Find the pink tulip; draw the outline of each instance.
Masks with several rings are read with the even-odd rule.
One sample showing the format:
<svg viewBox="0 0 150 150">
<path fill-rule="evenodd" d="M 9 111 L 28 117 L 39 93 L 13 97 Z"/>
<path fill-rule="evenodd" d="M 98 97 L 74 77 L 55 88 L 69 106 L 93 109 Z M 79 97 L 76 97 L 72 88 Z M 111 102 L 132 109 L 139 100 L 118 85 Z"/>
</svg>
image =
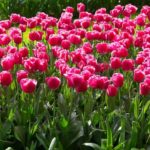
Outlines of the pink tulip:
<svg viewBox="0 0 150 150">
<path fill-rule="evenodd" d="M 33 27 L 34 29 L 37 25 L 37 20 L 33 18 L 29 19 L 27 21 L 27 26 L 32 29 Z"/>
<path fill-rule="evenodd" d="M 15 35 L 13 38 L 13 39 L 16 44 L 20 44 L 22 41 L 22 36 L 19 35 Z"/>
<path fill-rule="evenodd" d="M 75 88 L 75 89 L 77 93 L 84 92 L 88 89 L 87 84 L 87 83 L 84 79 L 82 83 L 83 84 L 81 84 Z"/>
<path fill-rule="evenodd" d="M 3 71 L 1 72 L 0 73 L 0 84 L 3 86 L 9 86 L 12 82 L 12 76 L 10 72 L 8 71 Z"/>
<path fill-rule="evenodd" d="M 101 32 L 102 31 L 102 27 L 98 24 L 94 23 L 96 24 L 93 24 L 93 30 L 95 30 Z"/>
<path fill-rule="evenodd" d="M 80 12 L 85 11 L 85 5 L 82 3 L 78 3 L 77 6 L 77 11 Z"/>
<path fill-rule="evenodd" d="M 29 33 L 29 39 L 32 41 L 38 41 L 42 40 L 42 38 L 43 32 L 39 31 L 33 31 Z"/>
<path fill-rule="evenodd" d="M 144 57 L 142 56 L 137 56 L 136 59 L 136 64 L 142 64 L 144 60 Z"/>
<path fill-rule="evenodd" d="M 26 59 L 23 64 L 24 68 L 29 72 L 33 72 L 37 71 L 38 62 L 38 58 L 33 57 L 29 57 L 31 58 Z"/>
<path fill-rule="evenodd" d="M 22 56 L 21 55 L 18 51 L 12 54 L 12 55 L 14 59 L 14 63 L 17 64 L 22 64 Z"/>
<path fill-rule="evenodd" d="M 141 14 L 137 16 L 135 20 L 136 20 L 137 25 L 142 26 L 144 26 L 146 22 L 146 15 L 142 14 Z"/>
<path fill-rule="evenodd" d="M 5 46 L 9 44 L 11 40 L 9 36 L 6 34 L 0 34 L 0 46 Z"/>
<path fill-rule="evenodd" d="M 106 43 L 98 43 L 96 46 L 97 52 L 101 54 L 107 54 L 109 52 L 108 48 L 108 44 Z"/>
<path fill-rule="evenodd" d="M 20 80 L 24 78 L 27 78 L 29 73 L 27 71 L 23 70 L 19 70 L 19 72 L 18 70 L 16 74 L 18 83 L 20 83 Z"/>
<path fill-rule="evenodd" d="M 86 80 L 87 81 L 92 75 L 92 73 L 90 71 L 86 70 L 82 71 L 81 73 L 85 81 Z"/>
<path fill-rule="evenodd" d="M 81 27 L 86 29 L 90 26 L 91 22 L 91 19 L 89 18 L 83 18 L 81 21 Z"/>
<path fill-rule="evenodd" d="M 74 12 L 74 8 L 69 6 L 67 6 L 65 10 L 66 12 L 73 13 Z"/>
<path fill-rule="evenodd" d="M 124 59 L 122 62 L 122 69 L 125 71 L 129 71 L 134 69 L 134 61 L 131 59 Z"/>
<path fill-rule="evenodd" d="M 150 87 L 147 83 L 143 82 L 141 82 L 139 87 L 139 91 L 140 95 L 144 95 L 145 96 L 149 94 L 150 92 Z"/>
<path fill-rule="evenodd" d="M 22 24 L 20 24 L 19 27 L 22 32 L 25 32 L 26 30 L 26 25 Z"/>
<path fill-rule="evenodd" d="M 111 78 L 111 82 L 112 81 L 114 86 L 118 87 L 122 87 L 123 86 L 124 78 L 122 74 L 120 73 L 114 73 Z"/>
<path fill-rule="evenodd" d="M 39 18 L 44 19 L 45 19 L 49 16 L 45 13 L 43 12 L 38 12 L 36 16 Z"/>
<path fill-rule="evenodd" d="M 19 49 L 19 52 L 22 57 L 27 57 L 28 55 L 28 48 L 27 47 L 23 47 Z"/>
<path fill-rule="evenodd" d="M 83 70 L 87 70 L 91 72 L 93 75 L 95 72 L 95 67 L 94 67 L 91 65 L 86 65 L 88 66 L 84 66 L 83 69 Z"/>
<path fill-rule="evenodd" d="M 50 34 L 48 41 L 51 46 L 60 45 L 61 45 L 62 39 L 63 41 L 63 36 L 58 34 L 57 35 L 53 34 L 51 36 Z"/>
<path fill-rule="evenodd" d="M 48 63 L 50 59 L 49 55 L 45 52 L 35 52 L 34 50 L 34 56 L 40 59 L 43 59 L 47 61 Z"/>
<path fill-rule="evenodd" d="M 12 55 L 8 56 L 10 55 L 7 56 L 2 58 L 1 63 L 2 68 L 5 70 L 12 70 L 14 68 L 15 60 L 14 62 L 14 57 Z"/>
<path fill-rule="evenodd" d="M 116 17 L 118 17 L 120 15 L 120 11 L 118 9 L 114 9 L 110 11 L 111 16 Z"/>
<path fill-rule="evenodd" d="M 14 13 L 12 13 L 10 17 L 11 22 L 16 23 L 20 23 L 20 18 L 22 17 L 18 14 Z"/>
<path fill-rule="evenodd" d="M 110 67 L 113 69 L 117 69 L 121 68 L 121 59 L 118 57 L 112 57 L 110 60 Z"/>
<path fill-rule="evenodd" d="M 6 29 L 1 26 L 0 27 L 0 34 L 5 34 L 6 33 Z"/>
<path fill-rule="evenodd" d="M 7 55 L 10 54 L 12 54 L 16 52 L 17 52 L 17 47 L 12 46 L 8 46 L 6 47 Z"/>
<path fill-rule="evenodd" d="M 20 80 L 20 85 L 23 92 L 28 93 L 33 93 L 34 92 L 36 88 L 37 82 L 35 79 L 25 78 L 24 78 Z"/>
<path fill-rule="evenodd" d="M 89 54 L 93 52 L 93 50 L 92 46 L 90 42 L 85 42 L 82 47 L 86 54 Z"/>
<path fill-rule="evenodd" d="M 117 95 L 118 90 L 117 86 L 116 88 L 113 84 L 111 85 L 109 85 L 106 91 L 107 95 L 111 97 L 113 97 Z"/>
<path fill-rule="evenodd" d="M 51 77 L 47 77 L 45 80 L 46 83 L 49 88 L 49 89 L 54 90 L 58 89 L 60 87 L 61 81 L 58 77 L 52 76 Z"/>
<path fill-rule="evenodd" d="M 67 38 L 70 42 L 71 43 L 75 45 L 81 44 L 81 40 L 80 36 L 74 34 L 70 34 Z"/>
<path fill-rule="evenodd" d="M 61 45 L 64 49 L 69 49 L 70 47 L 70 41 L 68 40 L 62 40 Z"/>
<path fill-rule="evenodd" d="M 134 81 L 137 82 L 142 82 L 144 80 L 145 76 L 144 72 L 141 70 L 135 69 L 134 72 Z"/>
<path fill-rule="evenodd" d="M 45 72 L 47 70 L 48 64 L 47 60 L 45 59 L 38 59 L 37 68 L 37 70 L 41 72 Z"/>
<path fill-rule="evenodd" d="M 0 58 L 2 58 L 5 54 L 5 48 L 0 48 Z"/>
</svg>

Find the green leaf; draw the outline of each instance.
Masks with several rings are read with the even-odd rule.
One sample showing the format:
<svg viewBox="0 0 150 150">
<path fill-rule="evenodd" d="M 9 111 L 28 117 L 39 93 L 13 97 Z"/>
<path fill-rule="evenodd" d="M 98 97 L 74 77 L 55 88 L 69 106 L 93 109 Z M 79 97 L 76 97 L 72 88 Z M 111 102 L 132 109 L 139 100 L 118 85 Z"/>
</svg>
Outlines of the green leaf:
<svg viewBox="0 0 150 150">
<path fill-rule="evenodd" d="M 63 115 L 66 115 L 67 113 L 66 100 L 65 100 L 63 95 L 60 93 L 58 94 L 58 98 L 57 102 L 58 100 L 58 105 L 59 109 Z"/>
<path fill-rule="evenodd" d="M 24 144 L 25 142 L 25 131 L 23 127 L 21 126 L 18 126 L 14 127 L 14 134 L 17 140 L 18 140 Z"/>
<path fill-rule="evenodd" d="M 36 141 L 35 144 L 33 141 L 30 147 L 30 150 L 35 150 L 37 145 Z"/>
<path fill-rule="evenodd" d="M 112 133 L 112 131 L 108 123 L 107 126 L 107 146 L 108 148 L 112 148 L 113 144 Z"/>
<path fill-rule="evenodd" d="M 94 143 L 85 143 L 82 145 L 93 148 L 95 150 L 100 150 L 100 146 Z"/>
<path fill-rule="evenodd" d="M 96 112 L 93 112 L 92 120 L 92 124 L 96 125 L 97 123 L 98 125 L 99 119 L 99 113 L 95 111 Z"/>
<path fill-rule="evenodd" d="M 29 131 L 31 135 L 34 135 L 38 128 L 38 125 L 40 124 L 36 123 L 30 128 L 30 131 Z"/>
<path fill-rule="evenodd" d="M 62 128 L 60 132 L 60 135 L 61 139 L 60 139 L 63 144 L 64 148 L 65 149 L 69 149 L 69 147 L 73 145 L 76 141 L 80 139 L 80 136 L 81 138 L 84 134 L 83 126 L 81 121 L 76 120 L 76 118 L 72 119 L 74 120 L 69 121 L 69 123 L 67 127 L 66 128 Z"/>
<path fill-rule="evenodd" d="M 125 139 L 125 128 L 126 122 L 124 117 L 122 115 L 121 120 L 121 122 L 120 131 L 121 129 L 119 139 L 119 143 L 124 143 Z"/>
<path fill-rule="evenodd" d="M 11 147 L 9 147 L 4 150 L 15 150 Z"/>
<path fill-rule="evenodd" d="M 148 101 L 147 102 L 144 107 L 144 113 L 146 113 L 150 105 L 150 100 Z"/>
<path fill-rule="evenodd" d="M 137 120 L 139 115 L 138 103 L 138 99 L 136 97 L 134 100 L 134 116 Z"/>
<path fill-rule="evenodd" d="M 14 117 L 14 112 L 12 108 L 9 113 L 8 119 L 9 121 L 13 121 Z"/>
<path fill-rule="evenodd" d="M 107 149 L 107 139 L 102 139 L 101 142 L 101 148 L 103 149 Z"/>
<path fill-rule="evenodd" d="M 132 124 L 131 138 L 130 147 L 135 147 L 137 143 L 138 137 L 138 132 L 140 128 L 140 126 L 138 122 L 133 121 Z"/>
<path fill-rule="evenodd" d="M 68 126 L 68 121 L 63 117 L 61 117 L 60 122 L 61 127 L 63 127 L 64 128 Z"/>
<path fill-rule="evenodd" d="M 124 148 L 124 146 L 125 142 L 123 142 L 119 144 L 115 147 L 114 148 L 113 150 L 120 150 Z"/>
<path fill-rule="evenodd" d="M 54 150 L 54 149 L 56 142 L 56 137 L 54 137 L 51 142 L 49 146 L 48 150 Z"/>
<path fill-rule="evenodd" d="M 70 142 L 69 140 L 71 146 L 71 144 L 72 144 L 77 140 L 84 135 L 84 132 L 83 127 L 80 121 L 75 121 L 75 120 L 71 122 L 73 123 L 71 123 L 69 131 L 73 132 L 70 134 L 73 134 L 69 136 L 71 136 Z"/>
<path fill-rule="evenodd" d="M 42 140 L 42 136 L 41 138 L 37 133 L 36 136 L 41 145 L 43 145 L 44 148 L 47 149 L 46 143 L 45 143 L 43 138 Z"/>
</svg>

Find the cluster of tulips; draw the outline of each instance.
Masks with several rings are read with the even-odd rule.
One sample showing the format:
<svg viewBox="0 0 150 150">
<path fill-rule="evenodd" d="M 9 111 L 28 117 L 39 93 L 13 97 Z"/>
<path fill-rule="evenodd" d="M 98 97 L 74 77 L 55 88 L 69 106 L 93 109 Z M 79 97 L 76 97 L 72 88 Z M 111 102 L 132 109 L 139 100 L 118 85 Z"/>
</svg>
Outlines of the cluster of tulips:
<svg viewBox="0 0 150 150">
<path fill-rule="evenodd" d="M 118 5 L 108 13 L 105 8 L 98 9 L 94 14 L 87 12 L 84 4 L 80 2 L 77 6 L 77 10 L 79 14 L 79 19 L 73 19 L 74 8 L 68 6 L 62 13 L 59 19 L 49 16 L 43 12 L 39 12 L 35 17 L 29 18 L 23 17 L 18 14 L 12 13 L 9 20 L 0 21 L 0 62 L 2 70 L 0 73 L 0 82 L 3 87 L 9 86 L 13 82 L 12 72 L 15 72 L 16 80 L 24 93 L 33 93 L 36 89 L 38 81 L 36 77 L 32 78 L 32 74 L 39 72 L 43 75 L 48 88 L 52 90 L 56 90 L 60 87 L 62 78 L 65 78 L 66 83 L 69 88 L 73 88 L 77 92 L 84 92 L 89 88 L 105 91 L 108 96 L 116 96 L 119 89 L 124 85 L 124 73 L 133 72 L 133 77 L 134 81 L 139 83 L 139 90 L 141 95 L 146 95 L 150 93 L 150 14 L 150 6 L 144 6 L 136 17 L 137 7 L 130 4 L 125 6 Z M 59 71 L 59 76 L 55 76 L 51 73 L 47 73 L 51 65 L 55 66 L 55 71 Z M 55 61 L 50 65 L 52 59 Z"/>
</svg>

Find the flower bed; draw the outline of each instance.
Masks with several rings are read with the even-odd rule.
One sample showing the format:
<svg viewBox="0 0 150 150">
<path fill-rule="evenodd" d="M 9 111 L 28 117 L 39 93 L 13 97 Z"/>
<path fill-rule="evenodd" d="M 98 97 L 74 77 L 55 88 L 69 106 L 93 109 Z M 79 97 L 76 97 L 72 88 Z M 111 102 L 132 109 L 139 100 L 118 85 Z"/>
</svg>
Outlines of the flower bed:
<svg viewBox="0 0 150 150">
<path fill-rule="evenodd" d="M 50 148 L 57 149 L 85 149 L 89 147 L 96 149 L 113 149 L 118 150 L 136 148 L 147 148 L 150 143 L 150 122 L 149 107 L 150 103 L 149 99 L 150 89 L 150 29 L 150 6 L 143 6 L 139 14 L 135 15 L 138 8 L 130 4 L 125 6 L 117 5 L 114 9 L 107 13 L 105 8 L 97 9 L 94 14 L 87 12 L 83 3 L 79 3 L 76 8 L 79 13 L 79 18 L 73 19 L 74 8 L 68 6 L 58 19 L 48 15 L 43 12 L 39 12 L 35 17 L 27 18 L 15 13 L 11 15 L 9 20 L 0 21 L 0 62 L 1 66 L 0 79 L 0 85 L 1 99 L 0 104 L 1 108 L 0 135 L 0 145 L 3 149 L 9 146 L 15 149 L 46 149 Z"/>
</svg>

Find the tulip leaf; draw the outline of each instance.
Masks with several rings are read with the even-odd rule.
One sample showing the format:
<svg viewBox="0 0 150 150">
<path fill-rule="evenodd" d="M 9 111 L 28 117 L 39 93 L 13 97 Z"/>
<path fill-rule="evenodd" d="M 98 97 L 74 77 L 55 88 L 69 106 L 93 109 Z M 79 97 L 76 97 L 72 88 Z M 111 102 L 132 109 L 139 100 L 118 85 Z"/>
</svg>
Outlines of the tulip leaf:
<svg viewBox="0 0 150 150">
<path fill-rule="evenodd" d="M 150 99 L 149 102 L 148 100 L 144 106 L 144 112 L 145 114 L 150 106 Z"/>
<path fill-rule="evenodd" d="M 63 117 L 61 117 L 60 122 L 61 127 L 63 127 L 64 128 L 68 126 L 68 121 Z"/>
<path fill-rule="evenodd" d="M 54 137 L 51 142 L 49 146 L 48 150 L 54 150 L 56 142 L 56 137 Z"/>
<path fill-rule="evenodd" d="M 25 131 L 23 127 L 21 126 L 15 126 L 14 129 L 14 134 L 17 140 L 18 140 L 24 144 L 25 142 Z"/>
<path fill-rule="evenodd" d="M 100 146 L 94 143 L 85 143 L 82 145 L 93 148 L 95 150 L 101 150 Z"/>
<path fill-rule="evenodd" d="M 107 125 L 107 147 L 110 148 L 113 146 L 113 142 L 112 131 L 108 123 Z"/>
<path fill-rule="evenodd" d="M 124 145 L 125 145 L 125 141 L 119 144 L 115 147 L 114 148 L 113 150 L 119 150 L 123 149 Z"/>
<path fill-rule="evenodd" d="M 47 148 L 46 144 L 43 138 L 37 134 L 36 135 L 36 136 L 41 145 L 43 145 L 43 146 L 46 150 Z"/>
<path fill-rule="evenodd" d="M 8 147 L 4 150 L 15 150 L 11 147 Z"/>
</svg>

